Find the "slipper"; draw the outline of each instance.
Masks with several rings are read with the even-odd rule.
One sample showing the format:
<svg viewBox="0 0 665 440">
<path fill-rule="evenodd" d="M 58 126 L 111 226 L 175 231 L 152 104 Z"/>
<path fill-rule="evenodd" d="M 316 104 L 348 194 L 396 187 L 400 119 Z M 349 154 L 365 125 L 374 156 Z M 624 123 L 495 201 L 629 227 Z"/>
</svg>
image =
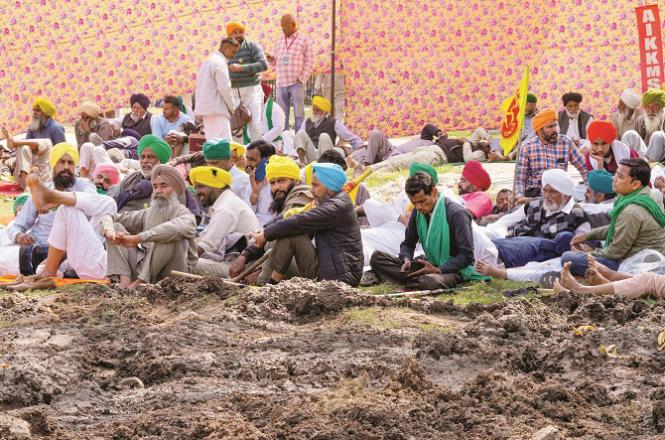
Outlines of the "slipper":
<svg viewBox="0 0 665 440">
<path fill-rule="evenodd" d="M 553 288 L 554 284 L 556 280 L 560 279 L 560 272 L 552 271 L 544 273 L 541 277 L 540 276 L 539 282 L 543 287 L 549 289 Z"/>
</svg>

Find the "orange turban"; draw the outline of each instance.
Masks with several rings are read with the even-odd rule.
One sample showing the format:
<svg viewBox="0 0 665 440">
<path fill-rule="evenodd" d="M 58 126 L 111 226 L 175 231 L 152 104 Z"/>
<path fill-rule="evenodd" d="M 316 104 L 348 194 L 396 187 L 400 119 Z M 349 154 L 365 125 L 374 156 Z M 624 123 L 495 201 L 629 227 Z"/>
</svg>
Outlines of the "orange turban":
<svg viewBox="0 0 665 440">
<path fill-rule="evenodd" d="M 557 121 L 558 117 L 556 112 L 550 109 L 546 109 L 538 113 L 533 119 L 532 125 L 535 132 L 541 129 L 553 121 Z"/>
<path fill-rule="evenodd" d="M 227 36 L 231 36 L 232 33 L 236 30 L 240 30 L 243 32 L 247 31 L 246 30 L 245 26 L 241 23 L 237 22 L 229 22 L 226 27 Z"/>
</svg>

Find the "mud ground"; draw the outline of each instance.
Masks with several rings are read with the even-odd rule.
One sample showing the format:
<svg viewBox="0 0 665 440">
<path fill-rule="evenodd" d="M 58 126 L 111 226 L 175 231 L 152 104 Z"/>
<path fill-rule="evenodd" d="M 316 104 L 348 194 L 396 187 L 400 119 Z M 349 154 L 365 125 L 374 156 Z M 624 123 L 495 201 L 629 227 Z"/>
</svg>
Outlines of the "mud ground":
<svg viewBox="0 0 665 440">
<path fill-rule="evenodd" d="M 38 298 L 0 293 L 0 438 L 5 439 L 428 439 L 530 439 L 535 432 L 550 424 L 558 428 L 563 439 L 656 439 L 665 436 L 665 353 L 657 350 L 657 335 L 665 326 L 665 305 L 609 298 L 587 298 L 572 294 L 460 307 L 441 300 L 391 300 L 369 296 L 336 284 L 296 280 L 277 286 L 241 291 L 229 290 L 212 278 L 193 283 L 169 280 L 133 293 L 100 286 Z M 590 324 L 594 329 L 580 336 L 572 329 Z"/>
</svg>

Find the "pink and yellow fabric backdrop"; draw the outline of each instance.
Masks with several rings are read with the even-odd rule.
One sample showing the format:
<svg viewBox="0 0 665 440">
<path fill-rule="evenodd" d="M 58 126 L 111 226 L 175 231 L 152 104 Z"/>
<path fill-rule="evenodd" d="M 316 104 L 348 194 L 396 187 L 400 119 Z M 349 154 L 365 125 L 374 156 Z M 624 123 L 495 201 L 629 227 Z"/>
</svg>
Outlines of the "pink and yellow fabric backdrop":
<svg viewBox="0 0 665 440">
<path fill-rule="evenodd" d="M 315 46 L 316 68 L 320 71 L 327 69 L 330 50 L 330 25 L 331 7 L 328 1 L 287 1 L 261 0 L 257 1 L 149 0 L 119 0 L 112 2 L 89 0 L 16 0 L 0 4 L 0 110 L 0 124 L 6 123 L 13 129 L 25 129 L 30 116 L 30 107 L 35 96 L 42 95 L 54 102 L 58 111 L 56 119 L 72 122 L 76 117 L 78 103 L 92 98 L 105 110 L 128 105 L 131 93 L 144 92 L 153 102 L 167 94 L 184 94 L 193 92 L 198 67 L 225 34 L 225 24 L 231 20 L 244 22 L 248 27 L 248 36 L 270 50 L 281 33 L 280 20 L 282 14 L 289 12 L 296 14 L 301 23 L 301 29 L 313 38 Z"/>
<path fill-rule="evenodd" d="M 346 74 L 347 124 L 364 136 L 375 126 L 393 135 L 417 134 L 426 122 L 435 122 L 446 128 L 498 127 L 500 102 L 516 87 L 526 63 L 532 66 L 532 89 L 539 97 L 539 107 L 560 107 L 561 93 L 576 89 L 586 96 L 582 105 L 600 118 L 608 117 L 624 87 L 639 87 L 639 58 L 634 8 L 645 3 L 614 0 L 476 0 L 406 1 L 338 0 L 338 54 Z M 44 94 L 58 106 L 58 119 L 73 122 L 79 101 L 95 99 L 105 110 L 127 105 L 130 94 L 141 91 L 154 100 L 168 93 L 185 94 L 193 90 L 197 68 L 224 35 L 226 21 L 237 20 L 247 23 L 250 36 L 269 50 L 280 35 L 279 20 L 283 12 L 296 11 L 302 30 L 314 40 L 317 71 L 326 71 L 329 59 L 331 2 L 327 0 L 301 1 L 224 1 L 212 6 L 205 0 L 118 0 L 112 3 L 87 0 L 18 0 L 0 4 L 0 97 L 0 121 L 15 129 L 24 129 L 29 117 L 32 99 Z"/>
</svg>

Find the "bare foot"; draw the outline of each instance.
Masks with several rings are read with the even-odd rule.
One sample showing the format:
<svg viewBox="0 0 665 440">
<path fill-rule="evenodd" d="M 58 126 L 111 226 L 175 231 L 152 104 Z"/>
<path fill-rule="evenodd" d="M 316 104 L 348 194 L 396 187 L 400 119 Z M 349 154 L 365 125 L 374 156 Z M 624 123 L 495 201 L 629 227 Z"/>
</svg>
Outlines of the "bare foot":
<svg viewBox="0 0 665 440">
<path fill-rule="evenodd" d="M 41 181 L 36 173 L 32 172 L 27 176 L 27 186 L 31 194 L 31 198 L 37 210 L 40 211 L 44 209 L 45 205 L 47 205 L 50 201 L 49 193 L 52 191 Z"/>
<path fill-rule="evenodd" d="M 610 283 L 610 281 L 602 275 L 594 268 L 589 268 L 586 272 L 586 279 L 589 285 L 595 286 L 602 285 Z"/>
<path fill-rule="evenodd" d="M 613 280 L 617 272 L 616 272 L 599 262 L 590 254 L 588 256 L 588 266 L 590 270 L 592 269 L 596 271 L 600 275 L 604 278 L 609 281 Z"/>
<path fill-rule="evenodd" d="M 553 285 L 553 289 L 555 293 L 560 293 L 569 292 L 571 291 L 562 286 L 559 280 L 555 280 L 554 284 Z"/>
<path fill-rule="evenodd" d="M 2 127 L 2 133 L 7 142 L 7 148 L 11 150 L 12 149 L 14 149 L 13 139 L 12 138 L 8 132 L 7 128 L 6 127 Z"/>
<path fill-rule="evenodd" d="M 491 151 L 488 158 L 491 162 L 503 161 L 505 160 L 503 156 L 494 151 Z"/>
<path fill-rule="evenodd" d="M 483 275 L 489 276 L 500 279 L 507 279 L 507 271 L 498 267 L 483 261 L 476 261 L 476 268 L 477 272 Z"/>
<path fill-rule="evenodd" d="M 575 291 L 580 285 L 574 277 L 570 272 L 571 262 L 568 262 L 564 264 L 561 274 L 560 283 L 563 287 L 573 291 Z"/>
</svg>

